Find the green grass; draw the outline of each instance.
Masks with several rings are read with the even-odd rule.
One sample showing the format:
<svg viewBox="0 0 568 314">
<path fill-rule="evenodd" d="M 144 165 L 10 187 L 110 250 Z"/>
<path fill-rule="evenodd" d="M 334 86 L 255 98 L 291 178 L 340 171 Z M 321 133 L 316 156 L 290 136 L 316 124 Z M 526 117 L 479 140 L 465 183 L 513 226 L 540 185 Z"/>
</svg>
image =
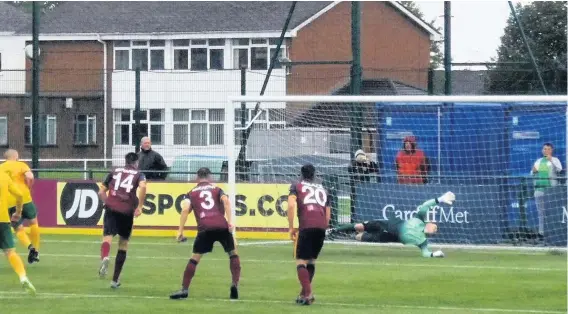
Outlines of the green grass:
<svg viewBox="0 0 568 314">
<path fill-rule="evenodd" d="M 420 313 L 566 313 L 566 256 L 524 252 L 447 250 L 445 259 L 423 259 L 416 249 L 326 244 L 320 257 L 314 282 L 314 291 L 318 300 L 309 308 L 300 308 L 293 302 L 299 290 L 294 263 L 291 259 L 291 244 L 263 244 L 241 241 L 239 251 L 242 263 L 241 301 L 228 302 L 230 275 L 227 257 L 216 244 L 215 251 L 202 259 L 191 287 L 189 300 L 171 301 L 166 297 L 180 286 L 181 276 L 191 251 L 191 244 L 176 244 L 171 239 L 157 238 L 133 238 L 122 277 L 122 287 L 114 292 L 109 287 L 110 279 L 102 280 L 97 277 L 99 258 L 99 237 L 75 236 L 43 236 L 41 263 L 27 266 L 28 275 L 38 290 L 38 296 L 33 300 L 22 292 L 16 277 L 6 262 L 0 263 L 0 298 L 2 313 L 14 313 L 24 310 L 29 313 L 178 313 L 197 310 L 201 313 Z M 116 252 L 116 241 L 110 252 Z M 26 251 L 18 246 L 19 253 Z"/>
</svg>

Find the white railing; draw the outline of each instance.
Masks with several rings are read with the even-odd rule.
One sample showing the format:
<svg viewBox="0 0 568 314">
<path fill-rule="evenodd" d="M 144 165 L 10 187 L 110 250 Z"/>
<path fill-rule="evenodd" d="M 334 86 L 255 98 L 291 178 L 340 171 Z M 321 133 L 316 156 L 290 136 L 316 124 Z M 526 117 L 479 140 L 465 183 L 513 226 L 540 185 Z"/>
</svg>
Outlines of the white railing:
<svg viewBox="0 0 568 314">
<path fill-rule="evenodd" d="M 40 165 L 39 170 L 45 170 L 50 169 L 56 170 L 61 167 L 53 168 L 55 167 L 42 167 L 41 164 L 43 162 L 56 162 L 62 164 L 67 163 L 75 163 L 68 168 L 62 168 L 67 169 L 75 170 L 78 172 L 83 172 L 83 179 L 89 179 L 89 163 L 95 162 L 104 163 L 104 168 L 110 167 L 114 164 L 124 164 L 124 158 L 109 158 L 105 159 L 103 158 L 99 159 L 81 158 L 70 159 L 64 158 L 52 158 L 44 159 L 40 158 L 39 161 Z M 18 159 L 27 163 L 31 166 L 32 159 Z M 174 160 L 169 160 L 165 158 L 166 164 L 171 164 Z M 0 161 L 5 161 L 5 159 L 0 159 Z M 82 166 L 77 167 L 78 163 Z"/>
</svg>

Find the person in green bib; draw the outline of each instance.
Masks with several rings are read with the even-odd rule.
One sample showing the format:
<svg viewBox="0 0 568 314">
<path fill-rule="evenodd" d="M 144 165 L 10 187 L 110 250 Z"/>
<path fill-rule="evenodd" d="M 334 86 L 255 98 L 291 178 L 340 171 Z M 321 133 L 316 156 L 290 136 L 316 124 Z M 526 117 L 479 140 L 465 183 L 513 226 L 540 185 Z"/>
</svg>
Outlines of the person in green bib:
<svg viewBox="0 0 568 314">
<path fill-rule="evenodd" d="M 419 206 L 415 215 L 411 218 L 407 220 L 403 220 L 396 217 L 391 217 L 387 220 L 378 220 L 366 221 L 362 223 L 348 224 L 329 229 L 325 232 L 329 240 L 333 240 L 334 236 L 339 233 L 357 231 L 356 240 L 363 242 L 377 242 L 381 243 L 398 242 L 407 245 L 413 245 L 419 248 L 423 257 L 433 257 L 440 258 L 444 257 L 444 253 L 440 250 L 433 252 L 430 249 L 428 243 L 428 236 L 434 235 L 438 229 L 436 224 L 427 221 L 427 214 L 431 208 L 441 203 L 452 205 L 455 200 L 455 195 L 450 190 L 440 197 L 428 200 L 423 203 Z"/>
<path fill-rule="evenodd" d="M 538 213 L 538 235 L 539 241 L 544 241 L 544 213 L 546 206 L 544 196 L 547 188 L 557 185 L 557 174 L 562 171 L 562 165 L 559 159 L 552 156 L 553 152 L 553 145 L 550 143 L 544 143 L 542 150 L 543 157 L 536 160 L 534 164 L 531 172 L 535 178 L 534 180 L 535 190 L 534 195 Z"/>
</svg>

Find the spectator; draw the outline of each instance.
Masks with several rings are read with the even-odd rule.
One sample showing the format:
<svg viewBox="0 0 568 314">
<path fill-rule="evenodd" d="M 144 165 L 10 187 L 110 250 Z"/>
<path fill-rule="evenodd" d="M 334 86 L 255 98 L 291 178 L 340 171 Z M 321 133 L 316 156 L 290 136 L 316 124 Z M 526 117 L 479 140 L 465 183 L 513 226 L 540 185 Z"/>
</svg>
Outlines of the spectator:
<svg viewBox="0 0 568 314">
<path fill-rule="evenodd" d="M 534 181 L 535 187 L 535 191 L 534 195 L 538 213 L 538 240 L 542 242 L 544 241 L 544 213 L 546 205 L 544 197 L 546 189 L 550 187 L 558 185 L 557 178 L 557 174 L 562 171 L 562 166 L 560 160 L 557 158 L 552 156 L 553 152 L 553 145 L 550 143 L 545 143 L 542 149 L 542 153 L 544 157 L 537 159 L 534 164 L 531 172 L 536 177 Z"/>
<path fill-rule="evenodd" d="M 351 166 L 349 167 L 349 171 L 352 175 L 353 180 L 356 182 L 370 182 L 370 178 L 369 173 L 378 173 L 379 168 L 376 162 L 370 160 L 363 150 L 360 149 L 355 152 L 354 160 L 351 162 Z M 379 181 L 377 177 L 377 182 Z"/>
<path fill-rule="evenodd" d="M 139 153 L 139 168 L 145 175 L 147 180 L 164 180 L 168 176 L 166 171 L 168 168 L 162 156 L 158 153 L 152 150 L 151 145 L 151 141 L 149 137 L 143 137 L 141 140 L 141 150 Z M 145 172 L 149 170 L 152 171 L 163 171 L 161 172 Z"/>
<path fill-rule="evenodd" d="M 406 136 L 403 141 L 403 149 L 397 153 L 396 160 L 395 160 L 398 177 L 398 182 L 402 184 L 423 184 L 427 183 L 428 164 L 427 159 L 423 151 L 417 148 L 416 140 L 414 136 Z"/>
</svg>

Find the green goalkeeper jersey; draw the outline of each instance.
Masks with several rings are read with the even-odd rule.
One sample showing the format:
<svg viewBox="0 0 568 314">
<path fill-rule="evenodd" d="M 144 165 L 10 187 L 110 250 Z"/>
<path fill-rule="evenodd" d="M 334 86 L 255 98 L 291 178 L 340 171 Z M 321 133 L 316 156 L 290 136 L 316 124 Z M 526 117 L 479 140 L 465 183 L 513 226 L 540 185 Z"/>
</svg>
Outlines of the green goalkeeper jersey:
<svg viewBox="0 0 568 314">
<path fill-rule="evenodd" d="M 435 199 L 432 199 L 425 202 L 419 206 L 417 214 L 412 218 L 408 220 L 403 222 L 399 227 L 399 235 L 400 242 L 406 245 L 414 245 L 420 247 L 424 256 L 430 256 L 430 250 L 428 249 L 428 245 L 426 236 L 424 230 L 426 223 L 426 219 L 428 211 L 437 203 Z"/>
</svg>

